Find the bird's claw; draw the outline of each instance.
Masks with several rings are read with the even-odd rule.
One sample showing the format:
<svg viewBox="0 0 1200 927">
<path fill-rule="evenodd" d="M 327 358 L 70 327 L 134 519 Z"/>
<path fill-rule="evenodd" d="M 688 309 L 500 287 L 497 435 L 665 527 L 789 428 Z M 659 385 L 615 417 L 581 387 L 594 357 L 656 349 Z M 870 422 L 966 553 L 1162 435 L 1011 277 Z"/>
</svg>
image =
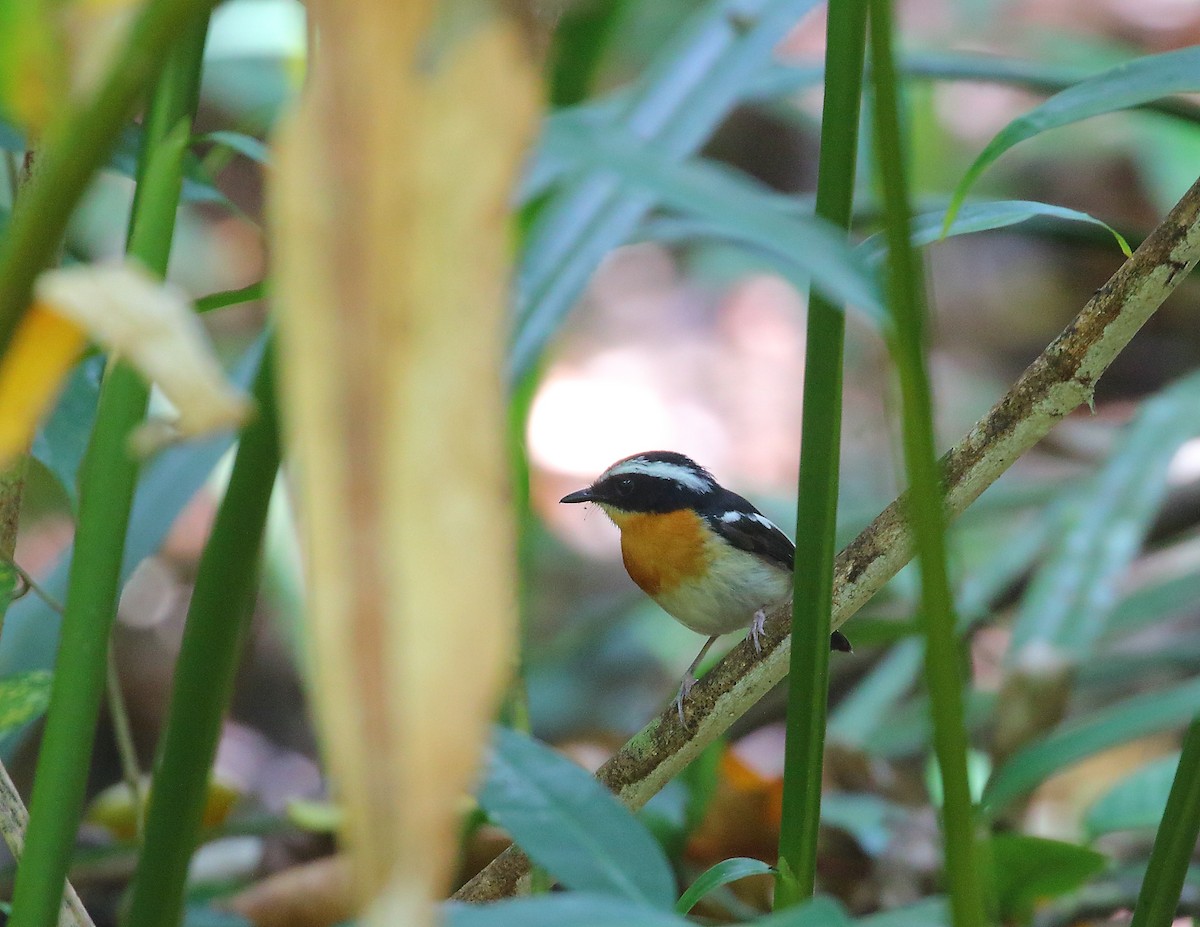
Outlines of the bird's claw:
<svg viewBox="0 0 1200 927">
<path fill-rule="evenodd" d="M 684 703 L 697 680 L 693 674 L 689 673 L 683 679 L 675 702 L 681 726 L 687 729 L 688 726 L 684 714 Z"/>
<path fill-rule="evenodd" d="M 749 635 L 755 650 L 756 654 L 761 654 L 762 648 L 760 640 L 761 636 L 765 633 L 766 611 L 761 608 L 755 612 L 751 623 Z"/>
</svg>

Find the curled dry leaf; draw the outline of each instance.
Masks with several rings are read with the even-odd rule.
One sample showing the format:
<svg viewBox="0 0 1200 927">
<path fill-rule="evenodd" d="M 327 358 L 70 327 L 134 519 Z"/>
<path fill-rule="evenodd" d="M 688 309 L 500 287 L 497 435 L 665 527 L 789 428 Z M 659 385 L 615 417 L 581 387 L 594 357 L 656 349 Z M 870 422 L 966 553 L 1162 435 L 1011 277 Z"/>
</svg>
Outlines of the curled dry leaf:
<svg viewBox="0 0 1200 927">
<path fill-rule="evenodd" d="M 49 271 L 40 276 L 34 289 L 39 304 L 86 331 L 93 341 L 132 364 L 147 380 L 157 385 L 178 413 L 167 429 L 160 421 L 134 435 L 135 450 L 144 454 L 163 443 L 164 436 L 190 438 L 242 424 L 250 409 L 248 399 L 227 382 L 206 335 L 187 298 L 178 289 L 161 282 L 133 263 L 110 265 L 85 265 Z"/>
</svg>

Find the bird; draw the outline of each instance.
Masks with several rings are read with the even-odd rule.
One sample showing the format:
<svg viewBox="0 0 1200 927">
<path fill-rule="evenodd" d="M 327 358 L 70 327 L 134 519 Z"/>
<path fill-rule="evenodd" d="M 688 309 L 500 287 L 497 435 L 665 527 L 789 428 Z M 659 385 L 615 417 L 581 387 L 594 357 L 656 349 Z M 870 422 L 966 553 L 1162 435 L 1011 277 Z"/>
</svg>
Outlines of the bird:
<svg viewBox="0 0 1200 927">
<path fill-rule="evenodd" d="M 562 497 L 560 503 L 595 503 L 620 530 L 622 558 L 629 577 L 661 608 L 689 629 L 709 637 L 685 673 L 675 703 L 681 723 L 686 726 L 683 704 L 696 680 L 695 671 L 717 638 L 749 623 L 748 637 L 759 653 L 768 608 L 792 599 L 795 544 L 748 500 L 720 485 L 709 471 L 684 454 L 671 451 L 648 451 L 625 457 L 609 466 L 591 485 Z M 839 631 L 833 631 L 830 649 L 851 653 L 850 641 Z"/>
</svg>

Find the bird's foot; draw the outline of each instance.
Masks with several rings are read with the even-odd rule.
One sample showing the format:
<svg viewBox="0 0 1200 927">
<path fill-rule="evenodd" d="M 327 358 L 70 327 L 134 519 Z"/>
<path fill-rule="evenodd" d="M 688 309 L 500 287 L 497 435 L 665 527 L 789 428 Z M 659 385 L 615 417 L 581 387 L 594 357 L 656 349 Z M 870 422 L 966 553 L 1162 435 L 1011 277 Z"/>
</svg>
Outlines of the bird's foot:
<svg viewBox="0 0 1200 927">
<path fill-rule="evenodd" d="M 683 726 L 686 730 L 688 726 L 684 714 L 684 703 L 688 696 L 697 679 L 690 670 L 682 679 L 679 692 L 675 701 L 679 719 L 682 727 Z"/>
<path fill-rule="evenodd" d="M 761 608 L 754 613 L 750 628 L 749 635 L 755 650 L 756 654 L 760 654 L 762 650 L 760 639 L 765 632 L 766 610 Z"/>
</svg>

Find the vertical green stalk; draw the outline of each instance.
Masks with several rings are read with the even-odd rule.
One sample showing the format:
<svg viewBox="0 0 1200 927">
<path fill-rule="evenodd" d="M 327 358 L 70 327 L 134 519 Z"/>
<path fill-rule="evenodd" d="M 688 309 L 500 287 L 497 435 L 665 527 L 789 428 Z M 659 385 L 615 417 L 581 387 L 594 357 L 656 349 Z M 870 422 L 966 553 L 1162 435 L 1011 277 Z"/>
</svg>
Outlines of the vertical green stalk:
<svg viewBox="0 0 1200 927">
<path fill-rule="evenodd" d="M 34 782 L 25 851 L 16 873 L 11 927 L 45 927 L 56 922 L 68 863 L 81 813 L 96 721 L 104 691 L 109 636 L 116 609 L 121 562 L 138 467 L 128 450 L 129 433 L 144 417 L 149 387 L 125 362 L 111 364 L 101 389 L 96 423 L 81 469 L 79 516 L 52 694 Z M 175 36 L 177 43 L 159 81 L 147 118 L 127 251 L 155 274 L 165 275 L 182 180 L 182 156 L 188 127 L 196 106 L 202 53 L 207 20 Z M 46 180 L 51 167 L 45 164 L 26 194 L 24 206 L 34 203 L 37 184 Z M 115 109 L 110 118 L 121 119 L 125 112 Z"/>
<path fill-rule="evenodd" d="M 899 375 L 903 413 L 903 446 L 910 486 L 906 505 L 915 535 L 921 581 L 921 609 L 926 651 L 925 676 L 931 699 L 934 746 L 944 790 L 943 819 L 945 864 L 954 927 L 980 927 L 986 920 L 974 818 L 967 773 L 967 737 L 964 723 L 963 684 L 947 570 L 943 490 L 936 460 L 931 398 L 925 359 L 924 283 L 921 263 L 910 243 L 911 219 L 899 109 L 899 89 L 892 42 L 891 0 L 870 0 L 871 64 L 874 85 L 873 125 L 886 222 L 888 295 L 895 325 L 893 351 Z"/>
<path fill-rule="evenodd" d="M 1154 844 L 1149 864 L 1133 914 L 1131 927 L 1169 927 L 1174 920 L 1188 867 L 1200 836 L 1200 715 L 1193 720 L 1186 733 L 1181 756 Z"/>
<path fill-rule="evenodd" d="M 108 155 L 137 100 L 162 66 L 163 60 L 180 35 L 212 7 L 215 0 L 148 0 L 132 25 L 108 72 L 92 97 L 66 114 L 48 133 L 44 145 L 39 145 L 37 168 L 15 206 L 0 246 L 0 354 L 6 348 L 21 316 L 26 310 L 34 280 L 55 255 L 70 215 L 97 168 Z"/>
<path fill-rule="evenodd" d="M 778 909 L 812 897 L 815 884 L 827 702 L 833 573 L 839 477 L 844 327 L 844 307 L 815 292 L 809 298 L 796 536 L 796 562 L 779 859 L 775 904 Z M 824 99 L 816 206 L 816 215 L 849 230 L 854 192 L 867 17 L 865 0 L 834 0 L 829 4 Z"/>
<path fill-rule="evenodd" d="M 171 927 L 181 921 L 188 864 L 200 838 L 211 770 L 219 739 L 223 719 L 232 694 L 237 666 L 256 597 L 260 553 L 270 499 L 280 459 L 274 380 L 273 346 L 268 344 L 253 388 L 258 416 L 244 429 L 227 488 L 200 563 L 176 670 L 168 718 L 153 783 L 126 925 L 130 927 Z"/>
</svg>

